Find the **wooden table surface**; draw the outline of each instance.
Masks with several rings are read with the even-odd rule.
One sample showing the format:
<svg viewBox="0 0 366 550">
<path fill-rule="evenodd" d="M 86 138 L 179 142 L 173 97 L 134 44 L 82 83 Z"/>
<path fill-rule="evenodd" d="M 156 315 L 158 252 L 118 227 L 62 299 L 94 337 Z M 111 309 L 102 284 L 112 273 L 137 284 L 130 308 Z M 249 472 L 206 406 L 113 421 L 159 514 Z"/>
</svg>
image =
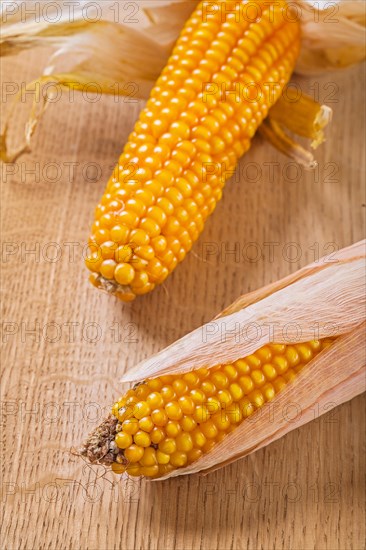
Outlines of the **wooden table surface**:
<svg viewBox="0 0 366 550">
<path fill-rule="evenodd" d="M 208 476 L 183 477 L 164 482 L 129 481 L 90 467 L 70 452 L 103 417 L 122 389 L 118 381 L 125 370 L 211 318 L 238 296 L 288 274 L 322 255 L 362 239 L 364 204 L 363 190 L 365 162 L 362 69 L 356 68 L 336 76 L 301 80 L 302 88 L 334 107 L 334 119 L 325 144 L 316 153 L 320 169 L 306 174 L 257 136 L 250 152 L 242 159 L 235 178 L 228 182 L 223 198 L 194 249 L 163 287 L 127 306 L 89 286 L 82 258 L 94 208 L 141 106 L 105 97 L 94 103 L 76 94 L 73 103 L 66 93 L 56 105 L 49 108 L 34 139 L 33 150 L 14 165 L 2 166 L 2 239 L 3 371 L 2 394 L 3 475 L 2 546 L 7 549 L 178 549 L 294 549 L 360 549 L 364 547 L 364 485 L 365 399 L 362 395 L 256 453 Z M 33 51 L 2 62 L 3 82 L 26 82 L 38 74 L 45 58 L 42 52 Z M 15 113 L 14 130 L 20 132 L 26 112 L 24 104 Z"/>
</svg>

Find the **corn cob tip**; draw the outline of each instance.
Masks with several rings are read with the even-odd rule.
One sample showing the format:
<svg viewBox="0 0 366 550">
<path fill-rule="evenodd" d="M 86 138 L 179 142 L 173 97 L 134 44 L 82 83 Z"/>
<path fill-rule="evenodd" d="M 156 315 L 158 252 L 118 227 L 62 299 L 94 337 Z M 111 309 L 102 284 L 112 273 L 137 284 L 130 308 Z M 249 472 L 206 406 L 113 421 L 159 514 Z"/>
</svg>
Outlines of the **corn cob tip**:
<svg viewBox="0 0 366 550">
<path fill-rule="evenodd" d="M 78 450 L 79 456 L 84 456 L 91 464 L 99 464 L 110 465 L 115 461 L 118 450 L 114 442 L 118 422 L 117 418 L 112 415 L 110 415 L 96 428 L 91 432 L 85 442 Z"/>
</svg>

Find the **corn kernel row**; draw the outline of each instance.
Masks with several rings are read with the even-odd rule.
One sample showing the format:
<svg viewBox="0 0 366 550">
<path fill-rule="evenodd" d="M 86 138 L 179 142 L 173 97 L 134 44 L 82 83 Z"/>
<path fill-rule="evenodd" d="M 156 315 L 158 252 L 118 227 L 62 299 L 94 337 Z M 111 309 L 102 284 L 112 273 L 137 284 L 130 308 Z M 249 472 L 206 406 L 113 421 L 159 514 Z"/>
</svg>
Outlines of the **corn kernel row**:
<svg viewBox="0 0 366 550">
<path fill-rule="evenodd" d="M 150 379 L 130 390 L 113 406 L 112 413 L 118 420 L 114 444 L 115 456 L 112 468 L 115 473 L 127 473 L 132 476 L 159 477 L 175 469 L 191 464 L 207 453 L 230 432 L 283 389 L 313 358 L 332 343 L 331 338 L 293 345 L 273 344 L 262 347 L 252 354 L 231 364 L 221 365 L 208 369 L 202 368 L 180 375 L 166 375 Z"/>
<path fill-rule="evenodd" d="M 92 273 L 91 282 L 126 301 L 151 291 L 167 277 L 184 258 L 204 228 L 204 224 L 220 199 L 225 180 L 232 175 L 239 159 L 249 148 L 253 136 L 290 77 L 299 51 L 299 26 L 282 15 L 287 3 L 255 0 L 261 13 L 260 21 L 250 21 L 242 14 L 243 2 L 225 1 L 226 18 L 220 13 L 205 20 L 201 3 L 186 24 L 169 60 L 131 134 L 96 212 L 90 240 L 90 254 L 85 263 Z"/>
</svg>

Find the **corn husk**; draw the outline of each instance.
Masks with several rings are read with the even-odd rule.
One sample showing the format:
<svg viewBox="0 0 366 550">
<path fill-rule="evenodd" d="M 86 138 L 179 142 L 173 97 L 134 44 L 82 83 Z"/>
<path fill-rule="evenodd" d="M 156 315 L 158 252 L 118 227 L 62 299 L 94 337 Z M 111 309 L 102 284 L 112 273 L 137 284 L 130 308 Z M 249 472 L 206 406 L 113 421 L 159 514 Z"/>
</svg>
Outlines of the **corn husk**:
<svg viewBox="0 0 366 550">
<path fill-rule="evenodd" d="M 165 374 L 184 372 L 201 367 L 211 367 L 218 364 L 229 363 L 246 356 L 268 343 L 293 343 L 345 334 L 353 330 L 364 321 L 366 300 L 365 255 L 365 240 L 330 256 L 326 256 L 289 277 L 249 295 L 243 296 L 225 310 L 214 320 L 202 326 L 155 355 L 129 370 L 122 378 L 122 382 L 139 381 Z"/>
<path fill-rule="evenodd" d="M 274 147 L 306 169 L 311 170 L 317 167 L 317 162 L 313 154 L 294 139 L 288 132 L 311 140 L 311 147 L 316 150 L 325 140 L 325 129 L 332 119 L 333 114 L 332 109 L 325 105 L 321 105 L 309 96 L 303 94 L 298 98 L 297 92 L 288 86 L 279 100 L 271 109 L 268 116 L 259 128 L 259 133 L 269 141 Z"/>
<path fill-rule="evenodd" d="M 42 10 L 37 21 L 30 15 L 32 6 L 40 2 L 27 2 L 26 17 L 21 18 L 21 1 L 4 1 L 0 8 L 0 15 L 8 14 L 3 24 L 0 42 L 0 56 L 14 55 L 27 49 L 42 46 L 49 46 L 55 49 L 42 75 L 35 81 L 28 84 L 28 91 L 52 82 L 60 86 L 81 90 L 91 82 L 95 83 L 102 93 L 126 95 L 132 92 L 127 83 L 133 82 L 137 92 L 135 96 L 145 100 L 161 71 L 184 23 L 198 2 L 194 0 L 139 0 L 134 4 L 138 9 L 138 17 L 123 17 L 124 11 L 116 17 L 116 6 L 122 7 L 124 3 L 106 0 L 101 5 L 101 17 L 93 22 L 87 20 L 83 14 L 84 7 L 90 3 L 86 0 L 76 1 L 71 19 L 69 4 L 62 8 L 61 16 L 53 24 L 52 3 L 47 10 L 47 19 L 44 19 Z M 364 59 L 364 31 L 365 23 L 360 0 L 339 0 L 340 14 L 336 23 L 332 25 L 323 22 L 324 16 L 319 17 L 319 9 L 325 7 L 317 2 L 315 8 L 309 0 L 296 0 L 301 18 L 303 39 L 303 49 L 297 71 L 305 74 L 344 67 Z M 9 151 L 8 140 L 12 109 L 6 120 L 0 139 L 0 159 L 5 162 L 14 162 L 20 155 L 29 150 L 32 136 L 39 120 L 49 103 L 47 95 L 39 101 L 40 109 L 33 104 L 31 115 L 25 126 L 25 141 L 13 151 Z M 276 147 L 308 168 L 315 167 L 314 161 L 293 145 L 293 139 L 285 137 L 273 116 L 274 123 L 264 134 Z M 291 104 L 284 107 L 290 112 L 292 108 Z M 8 13 L 10 4 L 15 11 Z M 20 97 L 14 97 L 15 105 Z"/>
<path fill-rule="evenodd" d="M 365 353 L 366 241 L 362 241 L 316 262 L 281 280 L 239 298 L 211 322 L 200 327 L 150 358 L 142 362 L 123 376 L 122 382 L 137 382 L 162 375 L 185 372 L 202 367 L 208 368 L 242 358 L 268 343 L 297 343 L 325 337 L 337 337 L 333 345 L 314 358 L 292 383 L 287 384 L 272 402 L 268 403 L 243 422 L 209 453 L 191 465 L 174 471 L 162 479 L 198 472 L 207 472 L 225 465 L 266 445 L 314 418 L 314 409 L 319 415 L 365 391 L 365 374 L 366 358 Z M 93 446 L 99 450 L 108 447 L 103 439 L 109 419 L 88 437 L 89 457 L 84 446 L 83 455 L 93 462 Z M 283 413 L 284 409 L 295 404 L 297 412 L 296 418 L 289 421 Z"/>
<path fill-rule="evenodd" d="M 307 75 L 322 74 L 326 72 L 342 69 L 365 60 L 365 39 L 366 13 L 364 0 L 338 0 L 331 2 L 324 0 L 320 1 L 294 0 L 300 10 L 303 38 L 301 52 L 297 64 L 296 71 L 300 74 Z"/>
</svg>

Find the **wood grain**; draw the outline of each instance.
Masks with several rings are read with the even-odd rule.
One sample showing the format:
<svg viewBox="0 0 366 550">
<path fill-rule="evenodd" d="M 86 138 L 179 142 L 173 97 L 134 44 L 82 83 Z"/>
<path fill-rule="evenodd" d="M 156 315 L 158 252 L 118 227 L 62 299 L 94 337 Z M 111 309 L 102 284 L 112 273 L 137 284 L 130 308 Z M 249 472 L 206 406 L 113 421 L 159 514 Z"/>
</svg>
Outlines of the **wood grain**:
<svg viewBox="0 0 366 550">
<path fill-rule="evenodd" d="M 70 452 L 107 412 L 111 403 L 122 391 L 117 379 L 131 366 L 211 318 L 240 295 L 289 274 L 326 253 L 359 240 L 363 237 L 365 152 L 363 143 L 364 89 L 361 85 L 362 69 L 357 68 L 335 77 L 299 81 L 306 92 L 318 90 L 324 102 L 333 89 L 334 120 L 326 143 L 318 150 L 319 172 L 297 174 L 295 165 L 258 138 L 239 166 L 236 177 L 228 183 L 222 200 L 193 251 L 160 289 L 128 306 L 90 287 L 81 257 L 95 206 L 141 105 L 105 98 L 93 104 L 77 94 L 72 104 L 66 94 L 47 112 L 34 139 L 33 151 L 11 167 L 2 167 L 2 240 L 3 370 L 2 399 L 3 474 L 2 547 L 6 549 L 174 549 L 178 550 L 281 549 L 360 549 L 364 547 L 365 398 L 361 396 L 248 457 L 205 477 L 194 476 L 163 482 L 117 481 L 109 471 L 91 469 Z M 3 82 L 26 82 L 38 74 L 45 58 L 37 51 L 2 62 Z M 14 129 L 20 131 L 25 113 L 25 105 L 15 113 Z"/>
</svg>

